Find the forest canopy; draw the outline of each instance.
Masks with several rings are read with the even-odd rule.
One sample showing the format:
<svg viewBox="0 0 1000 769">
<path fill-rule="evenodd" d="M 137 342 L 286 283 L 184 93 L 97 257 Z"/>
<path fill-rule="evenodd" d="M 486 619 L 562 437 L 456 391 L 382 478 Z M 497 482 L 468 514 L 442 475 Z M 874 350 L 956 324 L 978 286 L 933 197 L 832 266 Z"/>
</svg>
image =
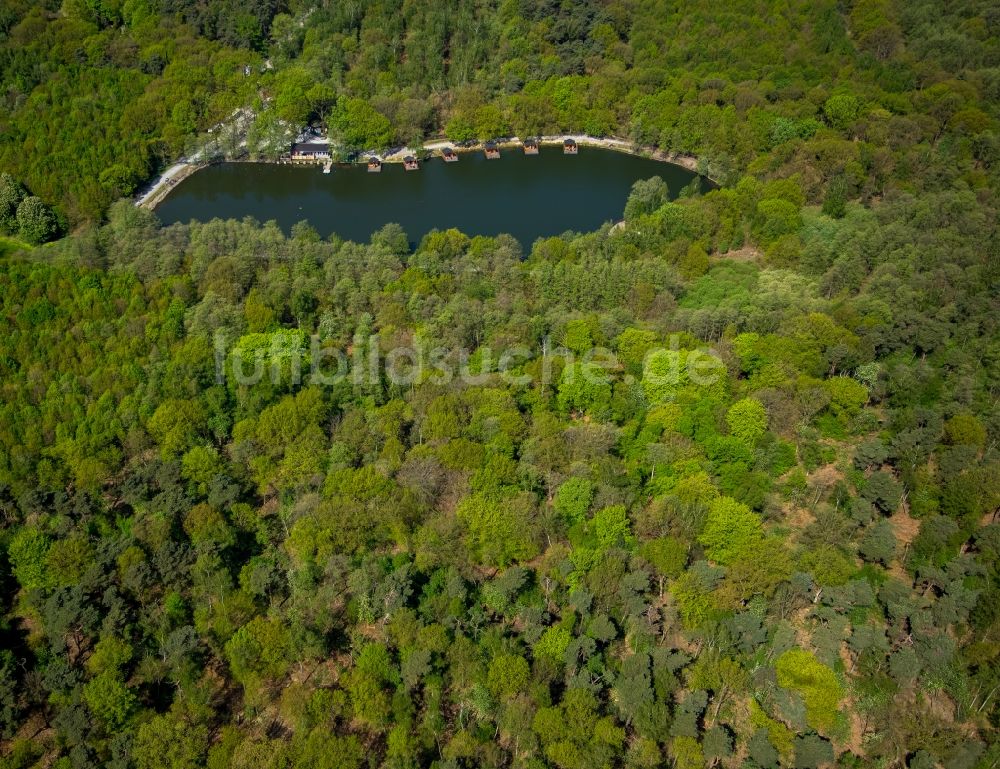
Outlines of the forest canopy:
<svg viewBox="0 0 1000 769">
<path fill-rule="evenodd" d="M 142 769 L 590 767 L 990 769 L 1000 761 L 1000 410 L 1000 204 L 1000 15 L 990 2 L 804 2 L 414 3 L 13 1 L 0 10 L 0 582 L 0 767 Z M 247 219 L 164 225 L 126 196 L 239 109 L 253 112 L 246 151 L 263 157 L 268 131 L 312 123 L 355 145 L 554 131 L 589 132 L 692 156 L 719 187 L 678 196 L 657 179 L 640 181 L 621 204 L 622 224 L 534 242 L 433 231 L 416 243 L 390 223 L 362 244 Z M 394 377 L 399 352 L 443 348 L 442 369 Z"/>
</svg>

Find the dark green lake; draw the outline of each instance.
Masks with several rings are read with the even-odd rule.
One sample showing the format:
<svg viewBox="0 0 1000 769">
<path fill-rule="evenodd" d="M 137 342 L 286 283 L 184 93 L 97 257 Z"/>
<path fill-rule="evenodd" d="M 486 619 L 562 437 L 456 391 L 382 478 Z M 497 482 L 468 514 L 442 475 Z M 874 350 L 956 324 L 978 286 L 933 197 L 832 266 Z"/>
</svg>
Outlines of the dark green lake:
<svg viewBox="0 0 1000 769">
<path fill-rule="evenodd" d="M 457 163 L 445 163 L 438 157 L 423 163 L 419 171 L 405 172 L 401 164 L 386 164 L 380 174 L 371 174 L 362 166 L 335 167 L 330 174 L 322 174 L 320 167 L 245 163 L 220 164 L 203 169 L 179 184 L 155 210 L 163 224 L 201 220 L 252 217 L 260 221 L 275 220 L 286 232 L 294 223 L 306 219 L 324 236 L 335 233 L 349 240 L 367 241 L 373 232 L 388 222 L 399 223 L 414 243 L 431 230 L 455 227 L 470 235 L 512 234 L 527 248 L 537 237 L 557 235 L 567 231 L 593 231 L 608 221 L 620 220 L 630 188 L 636 180 L 662 176 L 674 197 L 697 176 L 679 166 L 609 150 L 581 147 L 578 156 L 564 156 L 560 147 L 543 147 L 539 156 L 526 156 L 519 150 L 505 150 L 500 160 L 487 161 L 481 152 L 463 153 Z"/>
</svg>

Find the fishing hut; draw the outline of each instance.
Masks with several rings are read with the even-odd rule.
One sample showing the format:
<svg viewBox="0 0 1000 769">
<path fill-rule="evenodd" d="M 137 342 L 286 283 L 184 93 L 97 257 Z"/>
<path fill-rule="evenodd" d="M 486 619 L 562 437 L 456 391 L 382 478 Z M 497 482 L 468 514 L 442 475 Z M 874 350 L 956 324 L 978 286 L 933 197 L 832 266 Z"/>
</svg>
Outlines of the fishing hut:
<svg viewBox="0 0 1000 769">
<path fill-rule="evenodd" d="M 306 142 L 299 142 L 292 145 L 290 153 L 291 160 L 295 161 L 318 162 L 322 162 L 331 159 L 329 143 L 324 141 L 308 141 Z"/>
</svg>

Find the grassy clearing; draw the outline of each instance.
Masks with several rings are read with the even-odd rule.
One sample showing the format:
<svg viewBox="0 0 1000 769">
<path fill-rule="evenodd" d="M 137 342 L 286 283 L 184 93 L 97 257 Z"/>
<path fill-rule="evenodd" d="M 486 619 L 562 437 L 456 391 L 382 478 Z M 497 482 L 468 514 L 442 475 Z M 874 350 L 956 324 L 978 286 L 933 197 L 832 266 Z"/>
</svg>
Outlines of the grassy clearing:
<svg viewBox="0 0 1000 769">
<path fill-rule="evenodd" d="M 0 257 L 5 257 L 19 250 L 30 250 L 34 247 L 26 242 L 13 237 L 4 236 L 0 235 Z"/>
</svg>

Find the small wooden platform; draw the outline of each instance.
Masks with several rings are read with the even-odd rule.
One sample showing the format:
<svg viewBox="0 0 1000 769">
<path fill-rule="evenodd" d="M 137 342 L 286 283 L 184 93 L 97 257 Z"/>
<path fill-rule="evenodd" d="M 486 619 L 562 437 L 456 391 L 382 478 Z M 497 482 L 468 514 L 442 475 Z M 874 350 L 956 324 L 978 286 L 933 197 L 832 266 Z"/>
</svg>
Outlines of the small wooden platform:
<svg viewBox="0 0 1000 769">
<path fill-rule="evenodd" d="M 414 171 L 419 170 L 419 164 L 416 158 L 412 156 L 408 156 L 404 158 L 404 169 L 407 171 Z"/>
<path fill-rule="evenodd" d="M 494 142 L 487 142 L 484 146 L 485 157 L 489 160 L 500 159 L 501 156 L 499 148 Z"/>
<path fill-rule="evenodd" d="M 372 158 L 368 160 L 367 169 L 368 173 L 380 173 L 382 170 L 382 165 L 381 161 L 377 158 Z"/>
<path fill-rule="evenodd" d="M 570 139 L 566 139 L 563 144 L 563 150 L 564 154 L 573 155 L 578 154 L 578 146 L 575 140 Z"/>
<path fill-rule="evenodd" d="M 459 158 L 457 153 L 450 147 L 447 147 L 442 150 L 442 156 L 444 161 L 449 163 L 458 162 Z"/>
</svg>

